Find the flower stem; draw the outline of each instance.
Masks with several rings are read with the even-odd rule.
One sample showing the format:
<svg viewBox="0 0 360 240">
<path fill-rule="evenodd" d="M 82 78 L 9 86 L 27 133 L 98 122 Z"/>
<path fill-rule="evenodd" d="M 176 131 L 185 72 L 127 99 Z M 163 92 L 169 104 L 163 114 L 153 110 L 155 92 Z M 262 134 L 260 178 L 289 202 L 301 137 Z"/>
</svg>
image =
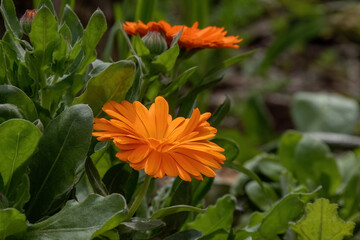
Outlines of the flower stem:
<svg viewBox="0 0 360 240">
<path fill-rule="evenodd" d="M 144 197 L 147 192 L 149 186 L 152 178 L 150 175 L 146 175 L 146 177 L 142 186 L 139 193 L 138 194 L 135 199 L 131 206 L 129 211 L 125 220 L 126 221 L 130 220 L 132 216 L 133 216 L 140 205 Z"/>
</svg>

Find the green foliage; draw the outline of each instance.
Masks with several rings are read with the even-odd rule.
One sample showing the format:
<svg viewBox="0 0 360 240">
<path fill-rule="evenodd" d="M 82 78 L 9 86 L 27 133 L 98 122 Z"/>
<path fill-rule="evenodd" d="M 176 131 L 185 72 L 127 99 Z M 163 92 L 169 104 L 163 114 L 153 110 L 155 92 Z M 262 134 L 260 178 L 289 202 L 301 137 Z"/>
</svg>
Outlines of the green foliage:
<svg viewBox="0 0 360 240">
<path fill-rule="evenodd" d="M 317 199 L 313 204 L 309 203 L 306 205 L 305 214 L 298 222 L 290 227 L 299 235 L 299 239 L 312 239 L 316 240 L 327 239 L 341 240 L 346 236 L 351 236 L 354 228 L 354 222 L 345 222 L 337 216 L 337 210 L 338 206 L 335 204 L 330 204 L 329 199 Z"/>
<path fill-rule="evenodd" d="M 2 223 L 0 226 L 0 234 L 4 240 L 6 238 L 9 236 L 21 234 L 22 232 L 26 231 L 27 227 L 26 222 L 26 216 L 17 210 L 13 208 L 8 208 L 4 209 L 0 209 L 0 222 Z"/>
<path fill-rule="evenodd" d="M 126 203 L 124 198 L 118 194 L 114 194 L 104 197 L 93 194 L 88 196 L 86 200 L 80 203 L 76 203 L 75 201 L 69 201 L 61 211 L 52 217 L 29 226 L 28 230 L 23 239 L 59 239 L 63 238 L 68 239 L 75 239 L 84 240 L 91 239 L 115 227 L 124 219 L 126 212 Z"/>
<path fill-rule="evenodd" d="M 86 156 L 90 145 L 93 117 L 91 109 L 85 105 L 75 105 L 65 110 L 49 124 L 40 140 L 38 147 L 38 151 L 31 160 L 29 166 L 31 171 L 29 176 L 31 185 L 31 198 L 28 204 L 27 211 L 27 215 L 32 222 L 36 221 L 57 209 L 61 206 L 68 196 L 72 188 L 82 174 Z"/>
<path fill-rule="evenodd" d="M 135 73 L 135 65 L 130 61 L 123 60 L 115 63 L 110 64 L 107 68 L 97 75 L 93 77 L 89 80 L 87 88 L 85 92 L 80 96 L 74 100 L 73 104 L 86 103 L 92 108 L 95 117 L 99 117 L 102 112 L 101 107 L 106 103 L 112 100 L 119 102 L 123 100 L 127 91 L 130 87 L 132 83 Z"/>
<path fill-rule="evenodd" d="M 194 229 L 198 230 L 202 232 L 203 236 L 209 235 L 219 230 L 226 230 L 230 228 L 232 223 L 233 216 L 233 212 L 235 208 L 236 201 L 234 197 L 230 195 L 228 195 L 219 199 L 215 205 L 216 206 L 210 206 L 205 213 L 201 214 L 193 221 L 188 223 L 186 226 L 187 229 Z"/>
<path fill-rule="evenodd" d="M 338 34 L 331 25 L 345 12 L 343 3 L 330 4 L 311 1 L 296 2 L 288 0 L 278 2 L 249 0 L 161 2 L 140 0 L 136 1 L 127 0 L 113 4 L 115 20 L 107 39 L 101 60 L 96 50 L 107 28 L 106 15 L 99 9 L 93 13 L 85 28 L 74 10 L 75 0 L 61 0 L 59 17 L 51 0 L 38 0 L 33 3 L 38 12 L 32 22 L 30 33 L 22 30 L 13 1 L 1 0 L 0 10 L 6 31 L 0 42 L 0 239 L 168 239 L 218 239 L 289 240 L 302 239 L 342 239 L 346 237 L 359 238 L 360 164 L 359 149 L 350 149 L 359 145 L 359 138 L 349 135 L 358 133 L 358 102 L 352 98 L 356 89 L 344 97 L 335 94 L 299 92 L 291 100 L 286 93 L 298 90 L 292 81 L 307 79 L 302 74 L 304 65 L 308 62 L 311 73 L 334 86 L 346 86 L 337 78 L 353 80 L 354 76 L 343 72 L 356 73 L 356 55 L 349 61 L 338 62 L 357 44 L 340 44 L 346 34 Z M 189 182 L 176 178 L 153 179 L 118 159 L 115 154 L 121 150 L 112 141 L 98 142 L 92 136 L 94 117 L 106 117 L 101 108 L 109 101 L 141 101 L 147 108 L 159 94 L 167 99 L 171 118 L 191 116 L 194 108 L 212 112 L 209 124 L 217 129 L 217 135 L 210 141 L 224 148 L 225 162 L 222 170 L 216 170 L 217 178 L 204 177 L 203 181 L 195 179 Z M 224 27 L 232 35 L 237 33 L 244 38 L 240 50 L 200 49 L 187 49 L 177 44 L 184 30 L 173 35 L 172 39 L 163 40 L 160 51 L 152 52 L 143 34 L 130 37 L 124 31 L 121 21 L 136 19 L 145 22 L 168 18 L 172 25 L 185 23 L 189 26 L 198 20 L 201 27 L 207 27 L 212 22 Z M 263 39 L 270 41 L 268 49 L 247 51 L 263 44 Z M 118 132 L 132 139 L 138 138 L 133 132 Z M 290 116 L 299 132 L 283 130 L 292 128 Z M 225 99 L 222 104 L 217 100 L 220 94 Z M 334 42 L 346 50 L 339 51 Z M 211 90 L 223 80 L 220 88 Z M 349 24 L 359 21 L 341 20 Z M 334 35 L 338 36 L 335 42 L 330 38 Z M 314 199 L 314 204 L 306 204 Z"/>
<path fill-rule="evenodd" d="M 310 93 L 303 92 L 295 94 L 292 105 L 292 115 L 297 129 L 308 132 L 331 132 L 351 134 L 354 130 L 359 113 L 359 108 L 356 101 L 339 95 L 321 93 Z"/>
</svg>

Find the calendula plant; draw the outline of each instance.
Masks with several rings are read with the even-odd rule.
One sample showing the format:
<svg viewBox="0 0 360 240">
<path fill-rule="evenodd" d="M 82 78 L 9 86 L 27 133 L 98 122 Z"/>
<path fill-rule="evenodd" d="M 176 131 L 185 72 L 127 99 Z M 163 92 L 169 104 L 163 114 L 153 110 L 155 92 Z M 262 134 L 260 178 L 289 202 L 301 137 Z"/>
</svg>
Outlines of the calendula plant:
<svg viewBox="0 0 360 240">
<path fill-rule="evenodd" d="M 230 102 L 228 98 L 213 113 L 201 112 L 197 105 L 197 100 L 202 92 L 210 89 L 222 80 L 223 70 L 251 56 L 254 51 L 244 53 L 210 66 L 205 66 L 206 72 L 195 79 L 196 65 L 184 70 L 187 59 L 203 49 L 214 48 L 237 49 L 242 40 L 237 36 L 228 36 L 225 29 L 212 26 L 200 29 L 197 22 L 190 27 L 183 25 L 171 25 L 164 21 L 116 22 L 111 28 L 122 36 L 126 58 L 115 62 L 108 56 L 106 61 L 100 60 L 95 49 L 107 28 L 105 16 L 99 8 L 93 13 L 85 28 L 68 4 L 57 15 L 51 0 L 40 0 L 36 9 L 26 11 L 21 20 L 17 18 L 14 3 L 10 0 L 2 0 L 0 9 L 6 29 L 0 43 L 0 239 L 168 239 L 297 239 L 325 239 L 341 239 L 352 234 L 354 227 L 353 219 L 358 209 L 350 192 L 356 178 L 356 172 L 346 178 L 347 165 L 339 165 L 325 144 L 294 131 L 282 135 L 277 153 L 262 154 L 249 161 L 244 167 L 238 161 L 239 148 L 234 141 L 218 137 L 217 127 L 230 110 Z M 217 170 L 225 166 L 242 173 L 226 194 L 212 198 L 209 206 L 204 199 L 212 189 Z M 337 205 L 328 201 L 339 200 L 341 220 L 337 214 Z"/>
</svg>

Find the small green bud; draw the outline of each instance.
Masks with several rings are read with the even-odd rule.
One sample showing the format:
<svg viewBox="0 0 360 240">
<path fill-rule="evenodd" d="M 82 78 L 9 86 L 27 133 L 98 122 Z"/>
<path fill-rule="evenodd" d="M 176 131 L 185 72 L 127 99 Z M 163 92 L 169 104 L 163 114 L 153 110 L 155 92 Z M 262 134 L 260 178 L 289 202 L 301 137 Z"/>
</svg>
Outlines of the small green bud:
<svg viewBox="0 0 360 240">
<path fill-rule="evenodd" d="M 146 34 L 146 35 L 142 37 L 142 40 L 147 48 L 149 49 L 152 54 L 158 55 L 162 53 L 167 50 L 167 43 L 165 39 L 160 32 L 150 31 Z"/>
<path fill-rule="evenodd" d="M 23 31 L 25 34 L 29 34 L 31 30 L 31 27 L 33 20 L 35 17 L 38 11 L 37 9 L 32 9 L 34 10 L 26 10 L 25 14 L 21 17 L 20 22 L 21 27 Z"/>
</svg>

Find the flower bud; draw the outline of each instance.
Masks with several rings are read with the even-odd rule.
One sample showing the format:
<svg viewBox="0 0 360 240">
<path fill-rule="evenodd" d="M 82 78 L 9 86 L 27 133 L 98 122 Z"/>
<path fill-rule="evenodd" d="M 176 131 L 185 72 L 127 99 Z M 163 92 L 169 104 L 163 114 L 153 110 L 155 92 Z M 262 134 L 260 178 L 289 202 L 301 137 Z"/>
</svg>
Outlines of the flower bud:
<svg viewBox="0 0 360 240">
<path fill-rule="evenodd" d="M 150 31 L 147 34 L 141 38 L 147 48 L 149 49 L 152 54 L 158 55 L 167 50 L 167 43 L 165 39 L 160 32 Z"/>
<path fill-rule="evenodd" d="M 21 17 L 20 22 L 20 24 L 24 33 L 27 34 L 29 34 L 31 30 L 31 26 L 34 18 L 36 15 L 38 11 L 37 9 L 32 9 L 34 10 L 26 10 L 25 14 Z"/>
</svg>

